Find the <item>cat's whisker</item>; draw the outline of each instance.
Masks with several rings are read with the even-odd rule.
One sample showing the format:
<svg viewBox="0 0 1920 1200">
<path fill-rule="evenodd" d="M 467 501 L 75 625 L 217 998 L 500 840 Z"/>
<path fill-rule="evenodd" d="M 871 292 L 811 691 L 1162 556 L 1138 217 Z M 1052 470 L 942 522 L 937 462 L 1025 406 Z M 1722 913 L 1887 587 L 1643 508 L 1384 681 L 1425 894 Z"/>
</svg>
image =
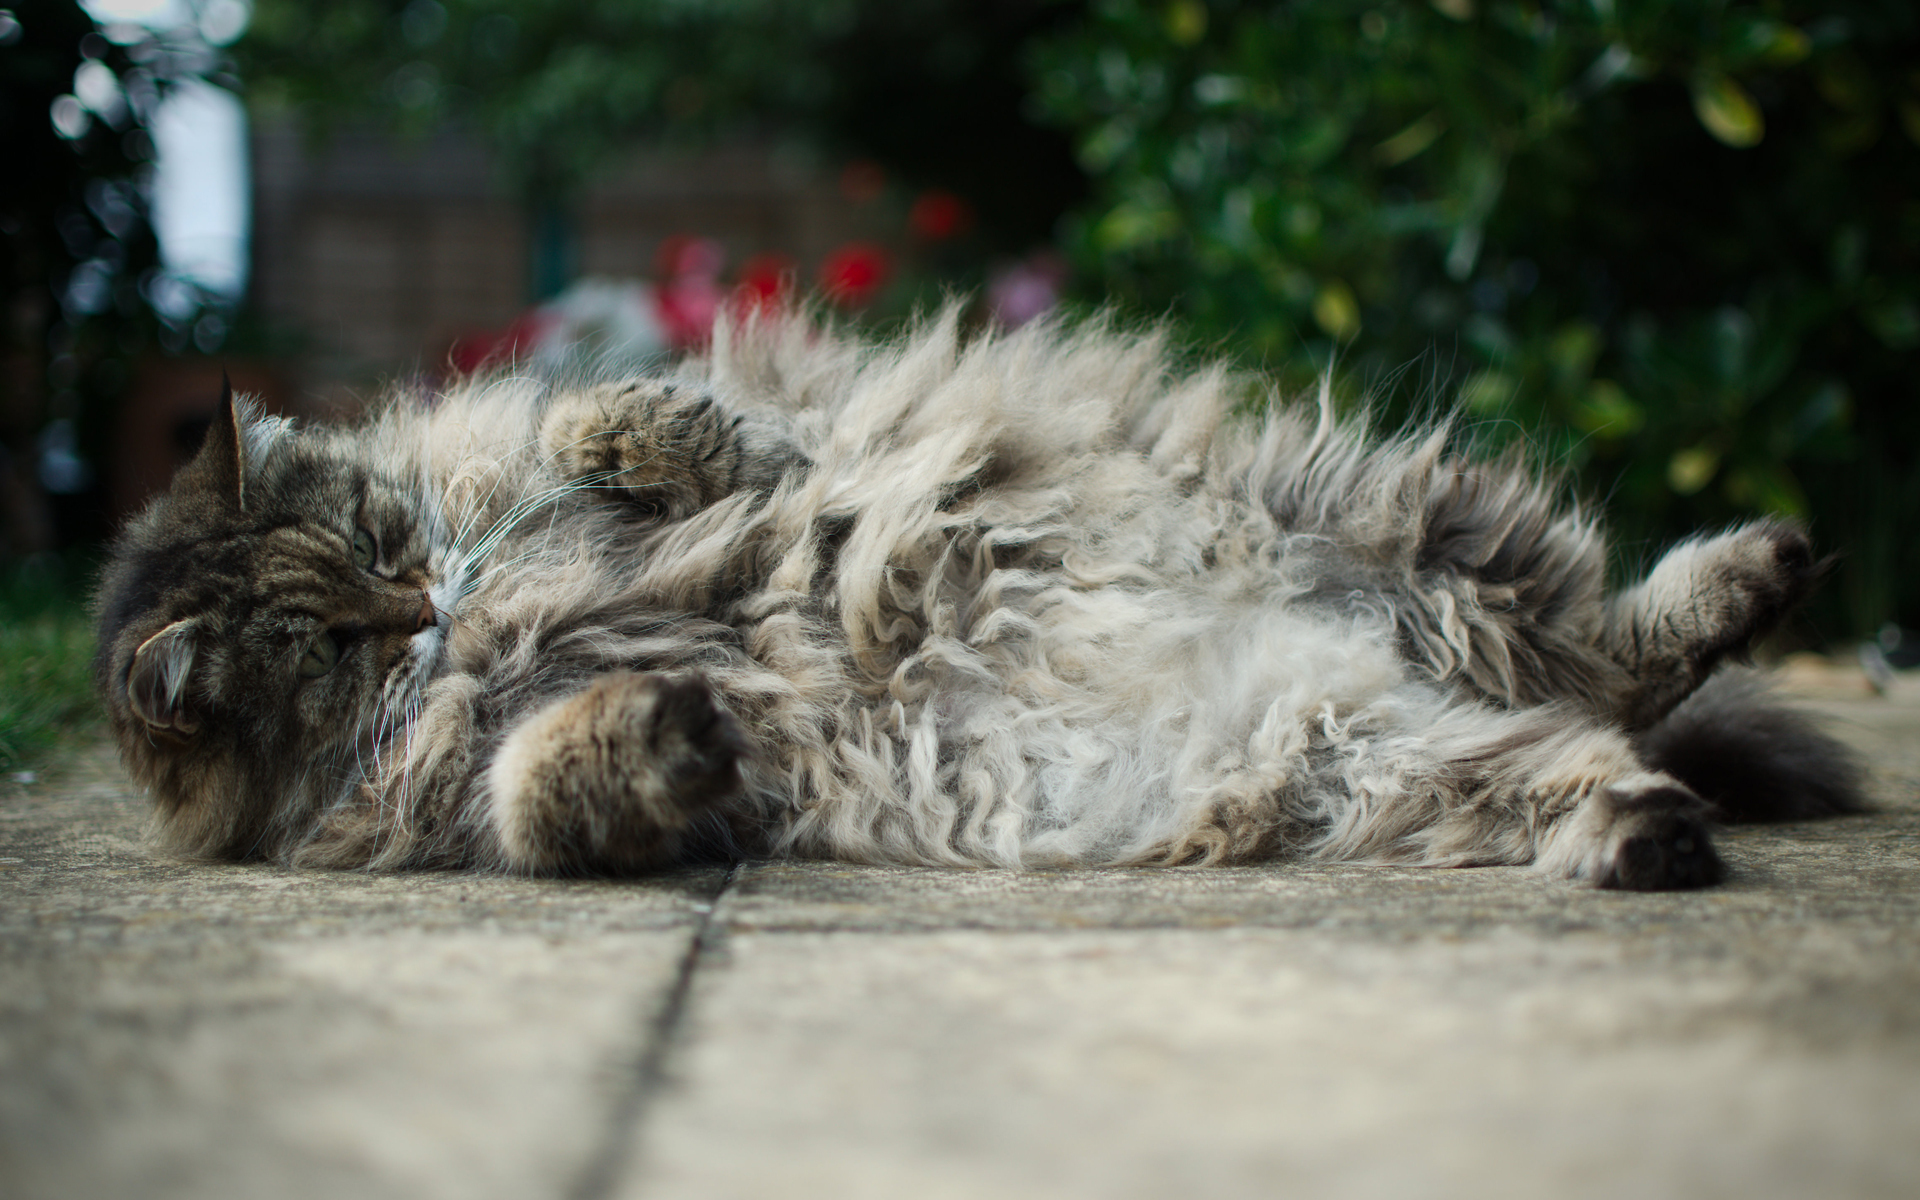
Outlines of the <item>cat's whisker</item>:
<svg viewBox="0 0 1920 1200">
<path fill-rule="evenodd" d="M 472 559 L 484 560 L 498 542 L 513 533 L 521 521 L 549 504 L 552 500 L 579 490 L 592 483 L 569 482 L 542 489 L 514 504 L 491 526 L 469 553 Z"/>
<path fill-rule="evenodd" d="M 509 478 L 507 467 L 512 458 L 524 452 L 536 442 L 531 439 L 504 449 L 499 456 L 491 458 L 486 469 L 492 477 L 484 495 L 472 497 L 466 502 L 468 510 L 451 542 L 456 545 L 464 542 L 477 521 L 483 518 L 490 508 L 494 497 Z M 466 481 L 464 472 L 457 472 L 442 491 L 443 496 Z"/>
<path fill-rule="evenodd" d="M 539 555 L 529 552 L 493 564 L 484 572 L 475 577 L 476 589 L 481 583 L 489 582 L 496 576 L 506 574 L 523 564 L 537 559 Z"/>
</svg>

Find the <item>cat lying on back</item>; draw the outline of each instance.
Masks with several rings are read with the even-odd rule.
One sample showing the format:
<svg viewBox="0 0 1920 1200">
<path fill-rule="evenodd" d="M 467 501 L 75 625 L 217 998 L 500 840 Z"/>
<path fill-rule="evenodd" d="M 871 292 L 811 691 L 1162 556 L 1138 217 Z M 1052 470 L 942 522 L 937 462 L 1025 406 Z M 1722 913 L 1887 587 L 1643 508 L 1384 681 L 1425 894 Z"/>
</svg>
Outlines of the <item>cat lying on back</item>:
<svg viewBox="0 0 1920 1200">
<path fill-rule="evenodd" d="M 1800 529 L 1767 521 L 1679 545 L 1632 589 L 1607 595 L 1601 531 L 1516 463 L 1455 458 L 1441 433 L 1384 443 L 1320 407 L 1232 418 L 1242 385 L 1222 370 L 1176 371 L 1158 340 L 1097 325 L 964 337 L 952 312 L 893 344 L 862 344 L 786 319 L 721 330 L 711 355 L 653 377 L 565 388 L 514 376 L 475 379 L 441 396 L 400 395 L 356 427 L 300 429 L 229 398 L 197 458 L 120 537 L 100 588 L 98 678 L 131 773 L 152 792 L 162 837 L 181 853 L 343 867 L 462 867 L 523 872 L 637 871 L 698 856 L 791 854 L 870 862 L 1011 866 L 1231 862 L 1298 856 L 1428 865 L 1531 864 L 1544 875 L 1630 889 L 1702 886 L 1720 878 L 1709 821 L 1856 808 L 1858 775 L 1841 749 L 1738 680 L 1708 678 L 1807 592 L 1815 563 Z"/>
</svg>

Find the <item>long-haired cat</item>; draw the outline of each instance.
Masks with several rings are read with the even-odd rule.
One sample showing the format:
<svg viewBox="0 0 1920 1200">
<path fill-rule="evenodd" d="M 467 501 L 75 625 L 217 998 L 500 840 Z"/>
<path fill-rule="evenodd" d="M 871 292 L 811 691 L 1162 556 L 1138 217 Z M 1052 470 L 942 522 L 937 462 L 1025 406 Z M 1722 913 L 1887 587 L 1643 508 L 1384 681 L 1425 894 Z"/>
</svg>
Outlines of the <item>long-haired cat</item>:
<svg viewBox="0 0 1920 1200">
<path fill-rule="evenodd" d="M 1625 592 L 1607 594 L 1601 530 L 1514 459 L 1478 463 L 1451 451 L 1445 431 L 1381 441 L 1321 404 L 1235 417 L 1246 383 L 1223 369 L 1177 370 L 1161 339 L 1100 324 L 966 335 L 951 311 L 892 343 L 863 343 L 787 317 L 720 329 L 710 354 L 654 376 L 568 387 L 512 375 L 473 379 L 442 395 L 401 393 L 354 427 L 300 429 L 229 398 L 196 460 L 121 535 L 100 589 L 98 678 L 131 773 L 152 792 L 163 839 L 182 853 L 344 867 L 463 867 L 524 872 L 633 871 L 701 856 L 790 854 L 866 862 L 1014 866 L 1231 862 L 1298 856 L 1430 865 L 1531 864 L 1544 875 L 1632 889 L 1701 886 L 1721 877 L 1707 827 L 1716 816 L 1820 814 L 1858 807 L 1857 773 L 1842 749 L 1741 682 L 1708 678 L 1805 594 L 1816 566 L 1802 530 L 1768 521 L 1683 543 Z"/>
</svg>

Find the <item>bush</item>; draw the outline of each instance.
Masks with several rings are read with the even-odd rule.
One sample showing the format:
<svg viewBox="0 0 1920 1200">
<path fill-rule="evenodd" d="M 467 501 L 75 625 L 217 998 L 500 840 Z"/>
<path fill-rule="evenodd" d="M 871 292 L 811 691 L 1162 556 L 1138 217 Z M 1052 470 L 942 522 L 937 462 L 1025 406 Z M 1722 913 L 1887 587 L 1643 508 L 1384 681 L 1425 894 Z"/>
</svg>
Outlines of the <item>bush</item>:
<svg viewBox="0 0 1920 1200">
<path fill-rule="evenodd" d="M 1031 61 L 1039 111 L 1073 135 L 1096 194 L 1066 234 L 1085 295 L 1175 315 L 1202 337 L 1244 347 L 1299 385 L 1333 362 L 1347 391 L 1366 390 L 1395 419 L 1454 394 L 1492 442 L 1528 437 L 1603 498 L 1635 557 L 1686 531 L 1765 512 L 1811 517 L 1819 541 L 1842 556 L 1814 619 L 1827 636 L 1864 633 L 1891 619 L 1920 626 L 1920 572 L 1901 570 L 1902 524 L 1920 517 L 1919 420 L 1907 375 L 1920 330 L 1920 15 L 1907 3 L 1520 3 L 1510 0 L 1350 3 L 1099 0 L 1083 23 L 1036 46 Z"/>
</svg>

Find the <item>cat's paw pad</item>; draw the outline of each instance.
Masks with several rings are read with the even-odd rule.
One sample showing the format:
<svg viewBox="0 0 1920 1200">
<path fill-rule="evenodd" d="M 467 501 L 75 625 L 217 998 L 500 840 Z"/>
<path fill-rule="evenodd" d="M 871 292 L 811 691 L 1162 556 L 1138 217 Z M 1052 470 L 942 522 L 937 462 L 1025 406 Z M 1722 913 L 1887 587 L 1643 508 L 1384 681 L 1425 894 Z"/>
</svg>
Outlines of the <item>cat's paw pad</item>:
<svg viewBox="0 0 1920 1200">
<path fill-rule="evenodd" d="M 1724 878 L 1724 866 L 1713 847 L 1707 825 L 1701 816 L 1702 802 L 1690 792 L 1680 787 L 1665 787 L 1616 799 L 1617 812 L 1607 866 L 1597 882 L 1603 887 L 1637 891 L 1689 889 L 1714 885 Z"/>
</svg>

